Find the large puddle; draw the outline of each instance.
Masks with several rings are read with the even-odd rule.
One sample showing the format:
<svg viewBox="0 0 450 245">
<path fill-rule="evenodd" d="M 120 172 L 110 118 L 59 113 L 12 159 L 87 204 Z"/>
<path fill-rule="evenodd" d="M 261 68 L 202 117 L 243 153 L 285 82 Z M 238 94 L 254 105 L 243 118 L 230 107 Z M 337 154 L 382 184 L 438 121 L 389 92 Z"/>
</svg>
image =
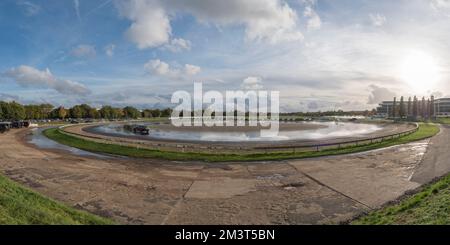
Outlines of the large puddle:
<svg viewBox="0 0 450 245">
<path fill-rule="evenodd" d="M 41 149 L 48 149 L 61 150 L 69 152 L 71 154 L 79 156 L 84 156 L 100 158 L 104 159 L 111 158 L 113 157 L 111 156 L 93 153 L 85 151 L 79 149 L 64 145 L 58 143 L 54 141 L 49 139 L 45 136 L 41 132 L 48 128 L 33 128 L 32 130 L 31 128 L 32 135 L 28 138 L 28 142 L 32 144 Z"/>
<path fill-rule="evenodd" d="M 217 130 L 211 131 L 206 127 L 201 130 L 176 130 L 158 129 L 158 126 L 151 123 L 146 124 L 150 130 L 149 136 L 137 136 L 131 132 L 124 130 L 123 125 L 115 124 L 104 125 L 91 128 L 89 131 L 96 133 L 124 136 L 135 136 L 140 138 L 147 137 L 151 139 L 172 140 L 189 141 L 222 142 L 258 142 L 277 141 L 310 140 L 323 140 L 339 138 L 353 137 L 363 137 L 369 134 L 373 133 L 382 129 L 379 125 L 359 123 L 339 122 L 311 122 L 302 124 L 315 124 L 321 126 L 316 129 L 296 130 L 281 130 L 277 137 L 262 137 L 259 131 L 252 131 L 244 132 L 240 131 L 226 130 L 219 132 Z"/>
</svg>

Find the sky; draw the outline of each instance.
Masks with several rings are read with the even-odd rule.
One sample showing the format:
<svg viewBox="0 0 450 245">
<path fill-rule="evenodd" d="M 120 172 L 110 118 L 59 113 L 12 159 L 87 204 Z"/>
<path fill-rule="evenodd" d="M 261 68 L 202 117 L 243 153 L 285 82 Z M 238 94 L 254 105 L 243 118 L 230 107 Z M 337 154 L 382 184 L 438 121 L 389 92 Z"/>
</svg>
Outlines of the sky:
<svg viewBox="0 0 450 245">
<path fill-rule="evenodd" d="M 450 95 L 450 0 L 226 0 L 1 0 L 0 8 L 0 100 L 14 100 L 23 103 L 47 103 L 69 107 L 75 104 L 87 103 L 97 107 L 107 104 L 118 106 L 132 105 L 141 108 L 162 108 L 170 105 L 171 94 L 179 90 L 193 90 L 193 82 L 202 82 L 205 90 L 220 90 L 259 89 L 280 91 L 280 108 L 282 112 L 339 110 L 362 110 L 375 108 L 378 103 L 396 96 L 429 96 L 444 97 Z"/>
</svg>

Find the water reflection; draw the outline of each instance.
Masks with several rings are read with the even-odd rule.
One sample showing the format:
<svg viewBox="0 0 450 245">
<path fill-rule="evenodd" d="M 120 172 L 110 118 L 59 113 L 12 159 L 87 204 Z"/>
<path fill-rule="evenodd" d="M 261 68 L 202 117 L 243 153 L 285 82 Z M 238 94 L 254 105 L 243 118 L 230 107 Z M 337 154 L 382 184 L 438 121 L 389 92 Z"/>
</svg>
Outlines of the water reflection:
<svg viewBox="0 0 450 245">
<path fill-rule="evenodd" d="M 212 132 L 205 128 L 202 130 L 167 130 L 159 129 L 156 127 L 150 127 L 150 134 L 147 136 L 139 136 L 139 138 L 146 137 L 157 139 L 176 140 L 226 142 L 251 142 L 274 141 L 301 140 L 321 140 L 334 138 L 357 137 L 362 137 L 366 135 L 382 129 L 380 126 L 372 124 L 354 123 L 342 122 L 338 123 L 332 122 L 308 122 L 311 124 L 316 124 L 324 126 L 316 129 L 298 130 L 288 130 L 279 132 L 278 136 L 269 138 L 261 136 L 259 131 L 238 132 L 230 130 L 219 132 L 216 131 Z M 128 131 L 124 130 L 122 125 L 114 124 L 110 124 L 92 128 L 91 130 L 97 133 L 110 134 L 128 136 L 133 136 L 134 134 Z M 150 122 L 148 126 L 152 125 Z"/>
<path fill-rule="evenodd" d="M 81 156 L 87 156 L 100 158 L 104 159 L 111 158 L 113 157 L 110 156 L 99 154 L 92 153 L 68 146 L 60 144 L 54 141 L 49 139 L 41 133 L 45 130 L 49 128 L 34 128 L 30 130 L 32 133 L 28 139 L 28 142 L 32 144 L 41 149 L 53 149 L 67 151 L 74 155 Z"/>
</svg>

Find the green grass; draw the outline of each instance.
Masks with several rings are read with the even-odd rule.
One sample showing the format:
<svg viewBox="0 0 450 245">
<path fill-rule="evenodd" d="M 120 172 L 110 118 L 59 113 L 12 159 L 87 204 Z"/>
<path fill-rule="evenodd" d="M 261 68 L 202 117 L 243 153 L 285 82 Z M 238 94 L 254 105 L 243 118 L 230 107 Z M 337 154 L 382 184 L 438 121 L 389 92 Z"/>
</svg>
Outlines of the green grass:
<svg viewBox="0 0 450 245">
<path fill-rule="evenodd" d="M 107 219 L 102 218 L 92 214 L 74 209 L 47 198 L 35 192 L 23 187 L 16 183 L 0 175 L 0 224 L 17 225 L 31 225 L 35 224 L 44 225 L 50 224 L 67 225 L 98 225 L 113 224 L 113 222 Z"/>
<path fill-rule="evenodd" d="M 291 152 L 272 153 L 238 154 L 219 154 L 197 153 L 185 153 L 164 151 L 144 149 L 140 149 L 133 147 L 124 146 L 109 144 L 99 143 L 64 134 L 55 128 L 45 130 L 44 135 L 51 139 L 56 141 L 62 144 L 92 152 L 112 154 L 138 158 L 157 158 L 171 160 L 185 160 L 183 161 L 198 160 L 213 162 L 246 161 L 261 161 L 274 160 L 295 159 L 334 155 L 346 154 L 372 150 L 411 142 L 431 137 L 439 132 L 439 127 L 433 124 L 420 124 L 418 132 L 399 138 L 387 140 L 380 143 L 376 143 L 358 146 L 352 146 L 339 149 L 331 149 L 319 151 L 307 152 L 299 152 L 295 153 Z"/>
<path fill-rule="evenodd" d="M 450 175 L 449 175 L 435 183 L 427 186 L 420 192 L 405 199 L 399 203 L 394 205 L 390 205 L 380 210 L 375 211 L 352 222 L 351 224 L 358 225 L 378 225 L 401 224 L 408 224 L 412 225 L 417 224 L 442 225 L 450 225 Z"/>
<path fill-rule="evenodd" d="M 438 118 L 437 117 L 436 122 L 443 124 L 450 125 L 450 117 L 445 117 L 443 118 Z"/>
</svg>

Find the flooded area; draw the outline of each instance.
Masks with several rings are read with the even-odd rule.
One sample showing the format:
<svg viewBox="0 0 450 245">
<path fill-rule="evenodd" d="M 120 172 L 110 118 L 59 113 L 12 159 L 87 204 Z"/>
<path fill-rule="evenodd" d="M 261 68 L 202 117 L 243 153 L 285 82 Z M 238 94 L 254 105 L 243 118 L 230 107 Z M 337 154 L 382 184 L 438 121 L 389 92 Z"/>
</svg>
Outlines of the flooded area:
<svg viewBox="0 0 450 245">
<path fill-rule="evenodd" d="M 79 156 L 83 156 L 100 158 L 105 159 L 110 158 L 114 158 L 111 156 L 109 156 L 101 154 L 92 153 L 68 146 L 60 144 L 57 142 L 49 139 L 45 136 L 44 136 L 42 132 L 47 129 L 48 129 L 48 127 L 46 128 L 34 128 L 30 130 L 31 134 L 27 137 L 27 142 L 41 149 L 46 149 L 59 150 L 66 151 L 74 155 Z"/>
<path fill-rule="evenodd" d="M 186 129 L 186 127 L 182 129 L 149 123 L 145 124 L 150 130 L 149 136 L 139 136 L 139 138 L 146 137 L 151 139 L 192 141 L 209 142 L 255 142 L 278 141 L 309 140 L 324 140 L 338 138 L 363 137 L 369 134 L 382 130 L 382 126 L 374 124 L 355 123 L 345 122 L 310 122 L 306 123 L 297 123 L 292 127 L 293 123 L 288 127 L 282 124 L 278 136 L 272 137 L 263 137 L 259 130 L 252 130 L 249 126 L 247 131 L 237 127 L 221 127 L 219 131 L 217 128 L 200 127 L 196 128 L 193 127 Z M 90 128 L 89 132 L 100 134 L 104 134 L 122 136 L 131 136 L 136 135 L 129 131 L 123 129 L 123 125 L 117 124 L 109 124 Z"/>
</svg>

